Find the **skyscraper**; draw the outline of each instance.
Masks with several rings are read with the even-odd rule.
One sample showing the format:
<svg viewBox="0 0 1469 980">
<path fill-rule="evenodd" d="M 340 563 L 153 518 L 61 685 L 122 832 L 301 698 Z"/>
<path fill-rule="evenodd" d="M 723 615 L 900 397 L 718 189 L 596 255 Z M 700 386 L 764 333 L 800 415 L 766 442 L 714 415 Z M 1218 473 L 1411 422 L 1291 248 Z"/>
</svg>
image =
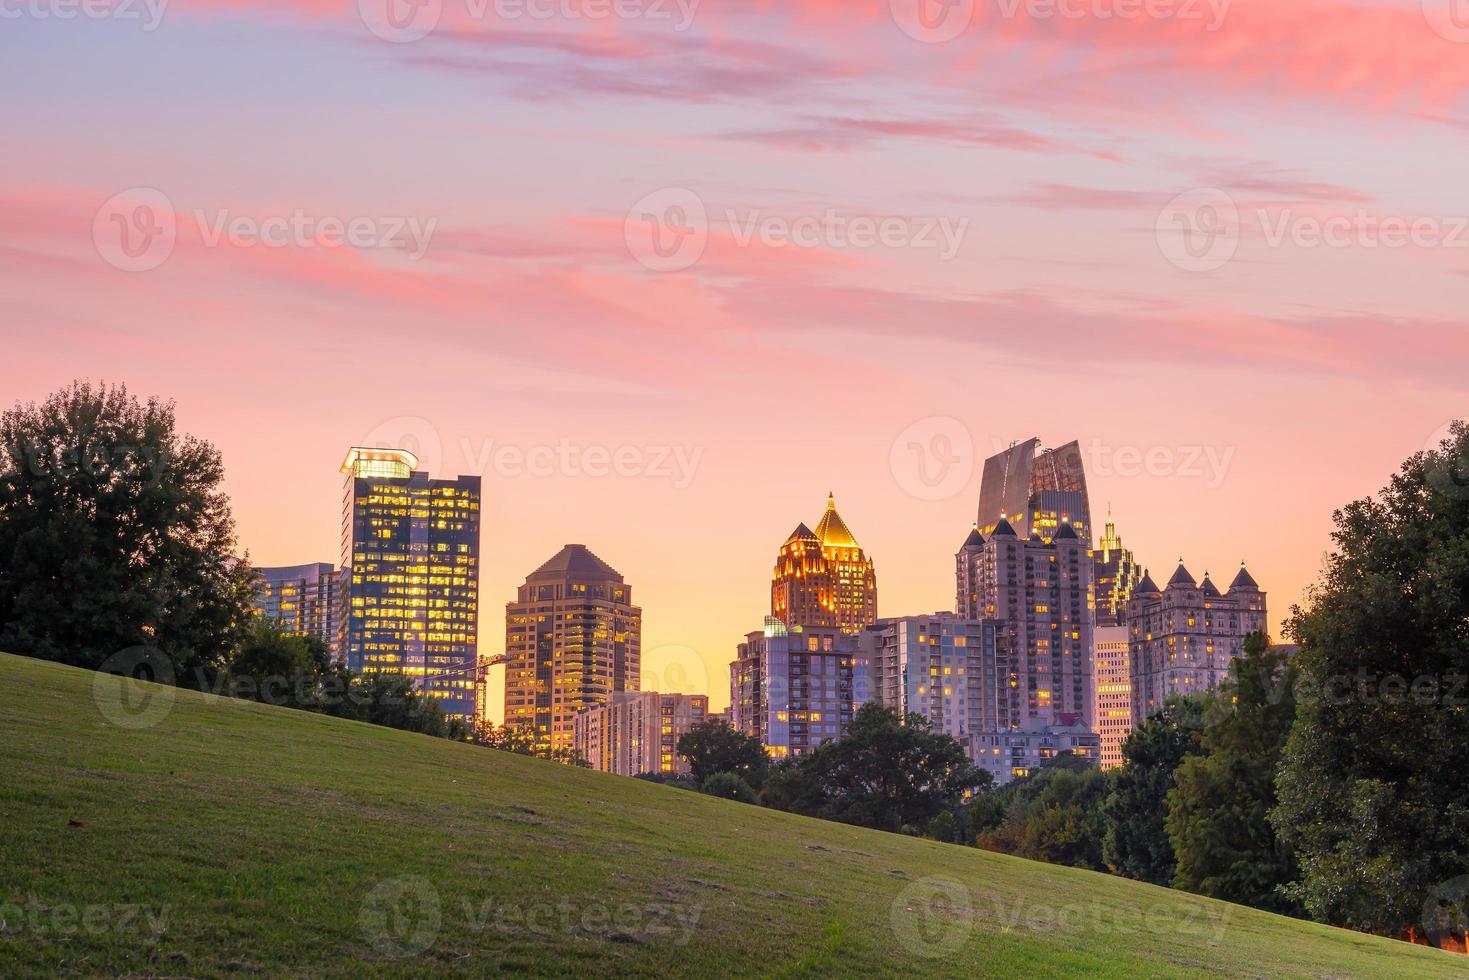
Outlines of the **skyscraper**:
<svg viewBox="0 0 1469 980">
<path fill-rule="evenodd" d="M 605 703 L 618 693 L 639 691 L 641 610 L 632 604 L 631 590 L 621 575 L 581 544 L 569 544 L 528 576 L 515 601 L 506 606 L 506 674 L 504 704 L 505 724 L 531 728 L 538 750 L 574 749 L 575 713 L 590 706 Z"/>
<path fill-rule="evenodd" d="M 708 717 L 708 698 L 704 695 L 672 694 L 653 692 L 622 692 L 603 703 L 594 705 L 577 712 L 574 719 L 574 746 L 579 756 L 595 770 L 631 776 L 647 773 L 686 775 L 690 772 L 688 761 L 676 753 L 679 738 Z"/>
<path fill-rule="evenodd" d="M 1103 534 L 1093 554 L 1096 622 L 1098 626 L 1119 626 L 1123 623 L 1131 593 L 1141 579 L 1141 571 L 1135 560 L 1132 552 L 1124 547 L 1109 511 Z"/>
<path fill-rule="evenodd" d="M 982 534 L 989 535 L 1003 518 L 1023 541 L 1036 532 L 1047 541 L 1058 531 L 1062 523 L 1068 523 L 1083 542 L 1091 541 L 1091 525 L 1082 454 L 1078 443 L 1074 441 L 1053 450 L 1041 448 L 1039 439 L 1031 438 L 985 460 L 982 475 L 977 525 Z"/>
<path fill-rule="evenodd" d="M 345 605 L 341 618 L 341 652 L 351 670 L 364 673 L 401 672 L 411 676 L 422 691 L 440 699 L 446 714 L 472 722 L 476 719 L 477 636 L 481 479 L 462 475 L 455 480 L 435 479 L 417 470 L 417 457 L 403 450 L 353 447 L 340 467 L 345 476 L 342 542 Z"/>
<path fill-rule="evenodd" d="M 1133 728 L 1131 666 L 1127 626 L 1098 624 L 1095 629 L 1093 644 L 1093 717 L 1096 730 L 1100 737 L 1101 764 L 1103 768 L 1113 768 L 1122 765 L 1121 746 Z"/>
<path fill-rule="evenodd" d="M 857 707 L 867 700 L 867 665 L 858 663 L 860 657 L 858 636 L 832 627 L 790 628 L 771 615 L 761 631 L 750 633 L 738 647 L 737 658 L 731 664 L 730 727 L 763 742 L 773 759 L 801 756 L 828 740 L 843 736 Z"/>
<path fill-rule="evenodd" d="M 315 637 L 323 642 L 336 659 L 340 651 L 339 618 L 341 599 L 336 567 L 328 563 L 313 563 L 297 566 L 256 568 L 261 581 L 254 605 L 258 614 L 274 624 L 287 635 Z"/>
<path fill-rule="evenodd" d="M 1134 724 L 1140 724 L 1171 696 L 1192 694 L 1215 688 L 1225 677 L 1232 661 L 1243 653 L 1243 640 L 1248 633 L 1267 630 L 1266 596 L 1242 564 L 1226 594 L 1221 594 L 1206 572 L 1202 583 L 1197 583 L 1181 562 L 1165 588 L 1160 591 L 1146 572 L 1129 601 L 1127 620 L 1132 677 L 1132 712 Z"/>
<path fill-rule="evenodd" d="M 962 619 L 1003 620 L 1012 633 L 1006 714 L 1011 729 L 1023 728 L 1028 719 L 1037 718 L 1052 724 L 1071 725 L 1078 721 L 1092 726 L 1092 559 L 1085 544 L 1065 520 L 1049 541 L 1038 535 L 1021 539 L 1006 519 L 1000 518 L 987 538 L 976 529 L 965 540 L 956 557 L 956 611 Z"/>
<path fill-rule="evenodd" d="M 781 547 L 776 560 L 772 584 L 771 614 L 789 629 L 800 627 L 834 628 L 847 633 L 857 633 L 877 619 L 877 595 L 874 563 L 865 554 L 837 511 L 833 496 L 829 495 L 826 510 L 814 533 L 802 522 Z"/>
</svg>

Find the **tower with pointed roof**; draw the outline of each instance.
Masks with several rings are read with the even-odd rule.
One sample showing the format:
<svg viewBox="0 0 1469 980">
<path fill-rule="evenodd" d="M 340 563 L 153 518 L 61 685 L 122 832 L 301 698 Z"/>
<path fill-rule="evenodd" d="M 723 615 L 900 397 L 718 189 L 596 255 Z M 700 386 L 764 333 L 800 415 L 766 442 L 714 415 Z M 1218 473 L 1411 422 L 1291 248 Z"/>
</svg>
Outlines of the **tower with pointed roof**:
<svg viewBox="0 0 1469 980">
<path fill-rule="evenodd" d="M 1125 547 L 1118 533 L 1109 508 L 1103 532 L 1097 546 L 1093 551 L 1096 622 L 1098 626 L 1120 626 L 1124 620 L 1128 601 L 1140 578 L 1140 570 L 1132 552 Z"/>
<path fill-rule="evenodd" d="M 801 522 L 778 551 L 772 579 L 771 613 L 789 628 L 834 628 L 847 633 L 858 633 L 877 619 L 877 593 L 874 563 L 865 553 L 837 510 L 833 494 L 829 494 L 826 509 L 814 531 Z"/>
<path fill-rule="evenodd" d="M 574 722 L 577 711 L 609 701 L 616 693 L 640 691 L 640 655 L 641 609 L 632 603 L 631 588 L 617 571 L 582 544 L 569 544 L 528 575 L 515 600 L 506 606 L 506 637 L 505 724 L 530 729 L 538 750 L 572 749 L 574 744 Z"/>
<path fill-rule="evenodd" d="M 1146 569 L 1127 603 L 1126 620 L 1132 681 L 1132 722 L 1138 724 L 1157 711 L 1169 697 L 1193 694 L 1213 689 L 1227 677 L 1230 663 L 1243 653 L 1243 641 L 1250 632 L 1267 632 L 1266 596 L 1243 565 L 1226 592 L 1221 593 L 1208 571 L 1197 581 L 1181 559 L 1163 589 L 1159 589 Z"/>
</svg>

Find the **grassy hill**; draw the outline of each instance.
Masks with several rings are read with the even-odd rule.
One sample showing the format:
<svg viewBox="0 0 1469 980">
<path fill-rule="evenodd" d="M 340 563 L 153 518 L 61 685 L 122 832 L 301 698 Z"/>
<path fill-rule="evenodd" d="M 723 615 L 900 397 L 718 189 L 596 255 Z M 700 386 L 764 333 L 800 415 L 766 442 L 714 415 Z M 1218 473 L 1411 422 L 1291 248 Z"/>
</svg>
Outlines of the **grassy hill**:
<svg viewBox="0 0 1469 980">
<path fill-rule="evenodd" d="M 900 971 L 959 976 L 1466 976 L 1464 957 L 1295 921 L 1107 876 L 791 816 L 655 785 L 325 717 L 178 691 L 152 727 L 120 728 L 107 717 L 173 690 L 0 654 L 0 976 L 63 973 L 192 976 L 229 973 L 389 975 L 589 972 L 652 975 L 885 975 Z"/>
</svg>

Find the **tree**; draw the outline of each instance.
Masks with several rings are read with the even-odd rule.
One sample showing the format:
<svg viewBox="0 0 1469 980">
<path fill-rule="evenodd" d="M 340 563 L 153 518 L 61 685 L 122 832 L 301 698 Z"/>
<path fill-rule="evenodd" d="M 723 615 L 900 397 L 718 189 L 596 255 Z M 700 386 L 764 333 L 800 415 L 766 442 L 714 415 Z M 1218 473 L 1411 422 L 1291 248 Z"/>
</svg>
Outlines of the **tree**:
<svg viewBox="0 0 1469 980">
<path fill-rule="evenodd" d="M 758 804 L 759 800 L 755 792 L 744 779 L 732 772 L 713 773 L 700 787 L 701 792 L 709 795 L 751 804 Z"/>
<path fill-rule="evenodd" d="M 679 755 L 688 761 L 693 779 L 701 788 L 711 775 L 726 772 L 733 773 L 756 789 L 763 785 L 769 766 L 769 758 L 762 743 L 757 739 L 736 731 L 721 721 L 714 718 L 694 726 L 679 738 L 676 748 Z"/>
<path fill-rule="evenodd" d="M 0 649 L 95 669 L 116 652 L 138 647 L 156 648 L 169 658 L 178 682 L 201 686 L 225 666 L 250 619 L 255 580 L 247 563 L 235 560 L 235 527 L 221 483 L 224 470 L 219 452 L 205 441 L 177 433 L 173 404 L 151 399 L 143 405 L 124 388 L 78 382 L 38 404 L 19 405 L 0 416 Z"/>
<path fill-rule="evenodd" d="M 476 744 L 493 749 L 583 768 L 591 768 L 590 763 L 572 748 L 550 748 L 538 745 L 534 732 L 529 726 L 505 724 L 498 727 L 488 720 L 482 720 L 476 725 L 473 740 Z"/>
<path fill-rule="evenodd" d="M 1122 746 L 1124 765 L 1114 773 L 1112 788 L 1102 810 L 1106 826 L 1103 842 L 1104 863 L 1116 874 L 1160 885 L 1170 885 L 1176 869 L 1172 844 L 1166 831 L 1167 797 L 1173 785 L 1175 772 L 1188 754 L 1196 750 L 1204 723 L 1205 698 L 1197 695 L 1186 698 L 1172 698 L 1128 735 Z"/>
<path fill-rule="evenodd" d="M 1110 777 L 1085 759 L 1064 752 L 1043 768 L 979 795 L 969 813 L 977 847 L 1048 862 L 1103 871 L 1102 844 L 1106 828 L 1101 809 L 1110 787 Z"/>
<path fill-rule="evenodd" d="M 1462 777 L 1469 730 L 1469 426 L 1459 421 L 1439 448 L 1412 456 L 1377 497 L 1355 501 L 1335 514 L 1334 552 L 1328 557 L 1321 580 L 1289 622 L 1302 674 L 1295 725 L 1287 743 L 1278 779 L 1279 804 L 1270 816 L 1276 830 L 1295 850 L 1302 876 L 1294 892 L 1313 917 L 1335 924 L 1396 936 L 1416 927 L 1439 887 L 1469 872 L 1469 782 Z"/>
<path fill-rule="evenodd" d="M 1245 639 L 1243 656 L 1232 663 L 1227 681 L 1211 697 L 1198 753 L 1185 758 L 1175 773 L 1173 789 L 1169 792 L 1166 828 L 1177 861 L 1173 887 L 1284 914 L 1299 914 L 1299 904 L 1283 895 L 1282 888 L 1295 880 L 1296 868 L 1291 849 L 1279 840 L 1267 817 L 1276 803 L 1275 774 L 1295 716 L 1296 670 L 1284 654 L 1271 648 L 1268 636 L 1255 632 Z"/>
<path fill-rule="evenodd" d="M 318 638 L 287 635 L 275 624 L 258 617 L 246 630 L 240 647 L 235 651 L 227 669 L 227 693 L 232 696 L 306 710 L 320 710 L 325 691 L 323 679 L 333 671 L 329 650 Z"/>
<path fill-rule="evenodd" d="M 932 732 L 928 718 L 913 713 L 902 719 L 896 712 L 868 703 L 858 710 L 844 738 L 826 742 L 810 753 L 780 767 L 775 778 L 775 792 L 767 795 L 765 802 L 809 815 L 894 832 L 922 832 L 937 815 L 952 810 L 966 794 L 988 783 L 990 774 L 971 765 L 958 742 L 946 734 Z"/>
</svg>

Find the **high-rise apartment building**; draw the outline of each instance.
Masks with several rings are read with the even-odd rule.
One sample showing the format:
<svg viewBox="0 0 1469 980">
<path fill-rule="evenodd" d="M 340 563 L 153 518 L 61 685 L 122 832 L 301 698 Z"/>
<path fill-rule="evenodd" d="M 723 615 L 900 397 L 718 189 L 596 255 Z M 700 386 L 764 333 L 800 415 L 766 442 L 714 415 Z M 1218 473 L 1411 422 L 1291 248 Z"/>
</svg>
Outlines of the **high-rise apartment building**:
<svg viewBox="0 0 1469 980">
<path fill-rule="evenodd" d="M 1168 697 L 1211 690 L 1226 678 L 1230 663 L 1242 654 L 1244 638 L 1250 633 L 1267 630 L 1266 596 L 1242 564 L 1226 594 L 1221 594 L 1206 572 L 1203 583 L 1197 583 L 1181 562 L 1166 587 L 1160 591 L 1146 572 L 1131 596 L 1126 619 L 1132 675 L 1132 721 L 1138 725 L 1161 707 Z"/>
<path fill-rule="evenodd" d="M 928 718 L 934 730 L 961 739 L 971 731 L 996 731 L 1010 728 L 1008 685 L 1010 629 L 1003 621 L 964 619 L 953 613 L 941 612 L 935 614 L 881 619 L 859 636 L 859 645 L 869 670 L 869 699 L 904 716 L 912 712 Z"/>
<path fill-rule="evenodd" d="M 616 571 L 581 544 L 569 544 L 528 576 L 515 601 L 506 606 L 506 672 L 504 702 L 504 724 L 531 728 L 539 750 L 574 749 L 576 712 L 608 701 L 616 694 L 640 690 L 641 610 L 632 604 L 631 588 Z"/>
<path fill-rule="evenodd" d="M 345 475 L 342 541 L 343 608 L 340 627 L 340 651 L 349 668 L 362 673 L 399 672 L 409 675 L 423 692 L 440 699 L 446 714 L 473 723 L 476 717 L 477 642 L 481 481 L 478 475 L 439 480 L 417 470 L 417 457 L 403 450 L 353 447 L 340 468 Z"/>
<path fill-rule="evenodd" d="M 829 495 L 826 510 L 814 532 L 802 522 L 780 548 L 775 565 L 772 584 L 771 614 L 788 627 L 834 628 L 847 633 L 856 633 L 877 620 L 877 595 L 874 564 L 865 554 L 836 509 L 834 498 Z"/>
<path fill-rule="evenodd" d="M 578 755 L 597 770 L 628 776 L 650 773 L 669 775 L 688 775 L 689 765 L 676 751 L 679 738 L 708 717 L 708 697 L 703 695 L 669 694 L 654 692 L 624 692 L 613 695 L 610 700 L 581 710 L 574 716 L 574 747 Z"/>
<path fill-rule="evenodd" d="M 761 741 L 774 759 L 804 755 L 822 743 L 843 736 L 857 707 L 868 700 L 868 666 L 862 660 L 858 637 L 836 628 L 787 627 L 778 618 L 767 616 L 764 630 L 748 634 L 730 667 L 731 680 L 730 726 Z"/>
<path fill-rule="evenodd" d="M 1092 559 L 1086 544 L 1064 520 L 1049 541 L 1037 534 L 1021 539 L 1005 518 L 999 518 L 988 537 L 972 530 L 956 556 L 956 613 L 963 619 L 1005 621 L 1011 636 L 1006 714 L 1010 728 L 1022 728 L 1028 719 L 1037 718 L 1056 724 L 1065 715 L 1092 726 Z"/>
<path fill-rule="evenodd" d="M 1093 640 L 1093 716 L 1095 729 L 1100 737 L 1101 764 L 1103 768 L 1114 768 L 1122 765 L 1122 745 L 1133 726 L 1131 670 L 1128 629 L 1125 625 L 1097 625 Z"/>
<path fill-rule="evenodd" d="M 1131 551 L 1125 548 L 1109 512 L 1103 533 L 1093 553 L 1094 567 L 1095 614 L 1097 626 L 1120 626 L 1125 620 L 1127 605 L 1133 590 L 1141 579 L 1141 571 Z"/>
<path fill-rule="evenodd" d="M 1092 531 L 1082 453 L 1078 443 L 1073 441 L 1056 449 L 1041 448 L 1039 439 L 1032 438 L 986 460 L 982 473 L 977 525 L 982 534 L 989 536 L 1003 518 L 1022 540 L 1036 534 L 1047 541 L 1066 523 L 1083 542 L 1090 542 Z"/>
<path fill-rule="evenodd" d="M 298 566 L 256 568 L 261 582 L 254 603 L 256 612 L 288 635 L 314 637 L 321 640 L 336 659 L 340 651 L 339 612 L 341 605 L 338 576 L 335 566 L 328 563 L 312 563 Z"/>
</svg>

